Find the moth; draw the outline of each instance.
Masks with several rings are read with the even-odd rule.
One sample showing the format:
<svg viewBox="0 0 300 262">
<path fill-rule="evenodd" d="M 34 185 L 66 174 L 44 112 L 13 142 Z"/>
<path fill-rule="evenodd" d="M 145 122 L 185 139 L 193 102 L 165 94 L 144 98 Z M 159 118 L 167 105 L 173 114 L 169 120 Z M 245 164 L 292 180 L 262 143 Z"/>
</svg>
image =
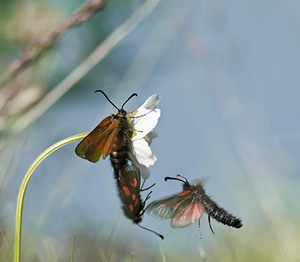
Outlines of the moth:
<svg viewBox="0 0 300 262">
<path fill-rule="evenodd" d="M 139 192 L 147 190 L 150 188 L 144 189 L 141 188 L 141 176 L 139 168 L 133 164 L 129 165 L 127 160 L 131 160 L 129 155 L 135 155 L 135 153 L 131 140 L 134 131 L 141 132 L 130 125 L 128 118 L 138 118 L 144 116 L 145 114 L 138 116 L 128 115 L 135 112 L 127 113 L 123 108 L 126 103 L 133 97 L 138 95 L 134 92 L 123 104 L 120 109 L 112 102 L 102 90 L 97 90 L 94 92 L 101 92 L 106 98 L 118 111 L 115 113 L 105 118 L 97 125 L 95 129 L 88 134 L 77 146 L 75 151 L 77 155 L 92 162 L 97 162 L 102 157 L 104 159 L 110 154 L 110 160 L 114 170 L 114 177 L 116 181 L 124 215 L 134 223 L 146 230 L 153 232 L 161 238 L 164 239 L 162 235 L 152 230 L 139 225 L 142 220 L 144 212 L 145 202 L 149 199 L 151 192 L 148 195 L 144 201 L 143 201 Z M 155 103 L 159 101 L 159 95 L 150 97 L 152 100 L 147 103 L 149 99 L 145 102 L 149 108 L 153 107 Z"/>
<path fill-rule="evenodd" d="M 199 236 L 201 237 L 200 232 L 200 219 L 205 211 L 208 215 L 209 227 L 214 234 L 214 232 L 211 226 L 210 217 L 226 225 L 236 228 L 242 227 L 242 223 L 240 219 L 235 217 L 219 206 L 212 200 L 206 194 L 203 187 L 203 183 L 198 181 L 194 183 L 190 184 L 185 177 L 178 175 L 175 177 L 165 177 L 164 180 L 177 180 L 183 182 L 183 191 L 169 197 L 156 201 L 152 202 L 147 206 L 146 211 L 149 214 L 157 217 L 160 219 L 171 219 L 170 225 L 175 228 L 182 228 L 188 226 L 194 222 L 198 221 Z"/>
<path fill-rule="evenodd" d="M 148 200 L 152 191 L 151 190 L 144 201 L 142 200 L 140 192 L 145 191 L 151 188 L 155 184 L 145 189 L 141 189 L 141 176 L 138 168 L 134 165 L 127 165 L 123 167 L 118 171 L 118 176 L 116 176 L 117 185 L 119 193 L 119 197 L 120 197 L 124 214 L 128 219 L 132 220 L 133 223 L 144 229 L 154 233 L 162 239 L 165 239 L 162 235 L 150 229 L 144 227 L 139 224 L 142 220 L 145 211 L 144 209 L 146 201 Z"/>
<path fill-rule="evenodd" d="M 133 129 L 130 125 L 127 120 L 127 112 L 123 108 L 126 103 L 133 97 L 138 95 L 134 92 L 123 104 L 120 109 L 112 102 L 102 90 L 97 90 L 94 92 L 101 92 L 106 98 L 118 111 L 105 118 L 79 143 L 75 149 L 76 154 L 80 157 L 88 160 L 91 162 L 98 162 L 101 156 L 105 159 L 108 155 L 121 149 L 122 153 L 128 151 L 130 146 L 130 136 L 129 132 Z"/>
</svg>

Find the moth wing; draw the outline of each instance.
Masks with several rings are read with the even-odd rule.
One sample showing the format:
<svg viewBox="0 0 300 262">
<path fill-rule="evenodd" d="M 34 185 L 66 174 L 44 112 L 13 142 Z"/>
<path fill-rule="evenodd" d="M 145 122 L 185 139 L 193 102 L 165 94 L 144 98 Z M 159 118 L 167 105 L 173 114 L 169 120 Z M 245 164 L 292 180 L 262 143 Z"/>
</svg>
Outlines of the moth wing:
<svg viewBox="0 0 300 262">
<path fill-rule="evenodd" d="M 83 139 L 80 143 L 79 143 L 75 149 L 75 151 L 78 156 L 83 158 L 86 159 L 86 152 L 89 147 L 92 143 L 96 141 L 99 136 L 102 136 L 104 131 L 111 125 L 112 121 L 112 117 L 110 116 L 105 118 Z"/>
<path fill-rule="evenodd" d="M 136 190 L 136 191 L 140 191 L 140 176 L 139 169 L 134 165 L 126 165 L 126 166 L 120 169 L 118 173 L 118 184 L 132 188 Z"/>
<path fill-rule="evenodd" d="M 117 180 L 117 185 L 119 190 L 119 194 L 122 204 L 122 206 L 125 216 L 133 220 L 136 218 L 143 209 L 143 203 L 141 202 L 140 191 L 140 175 L 139 170 L 136 166 L 132 165 L 128 165 L 119 170 Z"/>
<path fill-rule="evenodd" d="M 119 121 L 115 121 L 115 122 L 109 125 L 97 138 L 94 142 L 90 144 L 85 153 L 85 158 L 92 162 L 97 162 L 103 154 L 103 159 L 105 159 L 109 153 L 113 150 L 117 150 L 121 145 L 122 141 L 120 137 L 119 136 L 119 128 L 118 130 Z"/>
<path fill-rule="evenodd" d="M 207 177 L 202 177 L 204 178 L 200 178 L 192 179 L 194 180 L 190 181 L 190 185 L 197 186 L 202 186 L 206 183 L 208 179 Z"/>
<path fill-rule="evenodd" d="M 87 149 L 85 153 L 85 158 L 92 162 L 97 162 L 103 154 L 104 148 L 107 140 L 111 133 L 111 131 L 108 132 L 107 130 L 101 134 Z"/>
<path fill-rule="evenodd" d="M 157 217 L 160 219 L 167 219 L 172 218 L 177 209 L 178 209 L 185 200 L 185 196 L 189 194 L 190 192 L 188 189 L 187 191 L 183 191 L 175 195 L 156 201 L 152 202 L 147 206 L 146 211 L 149 215 L 152 215 Z"/>
<path fill-rule="evenodd" d="M 124 142 L 120 136 L 119 134 L 119 130 L 117 126 L 116 127 L 111 129 L 112 131 L 108 137 L 107 141 L 105 143 L 103 153 L 103 159 L 105 159 L 111 152 L 119 149 L 124 143 Z M 108 131 L 109 133 L 109 130 Z"/>
<path fill-rule="evenodd" d="M 200 219 L 204 212 L 204 208 L 200 201 L 195 197 L 190 197 L 189 199 L 185 199 L 185 201 L 181 203 L 180 207 L 177 209 L 173 215 L 170 223 L 172 227 L 176 228 L 180 228 L 185 227 L 195 222 Z"/>
</svg>

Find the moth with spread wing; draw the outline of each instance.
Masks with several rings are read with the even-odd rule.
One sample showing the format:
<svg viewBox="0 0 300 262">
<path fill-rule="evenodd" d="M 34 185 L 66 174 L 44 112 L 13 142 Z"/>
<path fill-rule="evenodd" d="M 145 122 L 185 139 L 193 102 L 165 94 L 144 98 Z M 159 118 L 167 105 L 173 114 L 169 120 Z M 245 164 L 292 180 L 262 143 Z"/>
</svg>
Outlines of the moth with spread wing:
<svg viewBox="0 0 300 262">
<path fill-rule="evenodd" d="M 198 220 L 199 232 L 200 237 L 200 219 L 205 211 L 208 215 L 208 219 L 210 228 L 213 232 L 210 221 L 210 217 L 211 217 L 224 224 L 233 227 L 238 228 L 242 227 L 242 223 L 240 219 L 235 217 L 220 207 L 212 200 L 207 196 L 202 185 L 202 182 L 197 181 L 194 185 L 194 183 L 190 184 L 184 176 L 177 175 L 176 178 L 170 177 L 165 177 L 165 181 L 170 180 L 177 180 L 183 182 L 183 191 L 180 192 L 170 197 L 152 202 L 146 207 L 146 212 L 151 215 L 158 217 L 160 219 L 171 219 L 170 223 L 173 228 L 180 228 L 188 226 Z"/>
<path fill-rule="evenodd" d="M 127 113 L 123 108 L 126 103 L 134 96 L 138 96 L 134 92 L 123 104 L 119 110 L 101 89 L 94 92 L 101 92 L 106 98 L 118 111 L 118 112 L 103 119 L 76 147 L 75 151 L 77 155 L 92 162 L 98 162 L 102 155 L 104 160 L 110 154 L 110 159 L 114 172 L 114 177 L 117 183 L 119 195 L 122 203 L 122 208 L 125 216 L 142 228 L 154 233 L 163 239 L 162 235 L 149 229 L 139 225 L 143 217 L 145 203 L 151 192 L 148 195 L 145 201 L 142 200 L 140 193 L 142 190 L 140 185 L 141 175 L 142 171 L 144 180 L 149 176 L 149 172 L 147 168 L 155 163 L 156 158 L 152 153 L 146 138 L 151 140 L 150 135 L 160 116 L 160 110 L 156 108 L 160 98 L 159 94 L 150 96 L 142 106 L 131 113 Z M 129 165 L 129 161 L 134 163 Z"/>
<path fill-rule="evenodd" d="M 75 150 L 76 154 L 80 157 L 86 159 L 91 162 L 98 162 L 102 155 L 104 160 L 109 154 L 111 161 L 115 173 L 123 166 L 127 164 L 129 160 L 139 168 L 141 176 L 146 180 L 150 175 L 148 168 L 156 163 L 156 156 L 151 152 L 150 143 L 151 139 L 155 137 L 153 130 L 157 123 L 160 116 L 160 109 L 156 108 L 160 100 L 160 96 L 156 94 L 151 96 L 135 111 L 128 113 L 123 109 L 124 105 L 133 97 L 138 95 L 134 92 L 123 104 L 120 109 L 112 102 L 102 90 L 97 90 L 94 92 L 101 92 L 105 97 L 118 111 L 115 113 L 103 119 L 77 146 Z"/>
<path fill-rule="evenodd" d="M 130 140 L 128 132 L 132 129 L 129 124 L 127 120 L 127 112 L 123 108 L 126 103 L 134 96 L 138 96 L 134 92 L 122 105 L 121 109 L 118 109 L 110 100 L 105 93 L 101 90 L 97 90 L 94 92 L 101 92 L 106 98 L 118 111 L 118 112 L 111 115 L 105 118 L 97 125 L 95 129 L 90 132 L 77 146 L 75 150 L 77 155 L 92 162 L 98 162 L 101 156 L 105 159 L 109 154 L 120 149 L 121 148 L 126 147 L 128 149 Z"/>
</svg>

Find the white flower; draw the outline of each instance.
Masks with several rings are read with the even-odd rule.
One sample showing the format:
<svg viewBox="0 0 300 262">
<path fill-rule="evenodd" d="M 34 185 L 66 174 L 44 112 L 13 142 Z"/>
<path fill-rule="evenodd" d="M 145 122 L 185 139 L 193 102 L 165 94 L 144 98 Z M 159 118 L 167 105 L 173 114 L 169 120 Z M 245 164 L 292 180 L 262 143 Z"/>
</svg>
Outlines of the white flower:
<svg viewBox="0 0 300 262">
<path fill-rule="evenodd" d="M 157 136 L 152 130 L 153 130 L 157 123 L 160 116 L 160 109 L 156 108 L 160 100 L 160 96 L 156 94 L 151 96 L 146 100 L 144 104 L 131 114 L 131 116 L 135 116 L 135 118 L 129 118 L 129 122 L 132 127 L 136 130 L 132 138 L 132 142 L 134 153 L 131 157 L 131 161 L 138 167 L 143 178 L 143 179 L 147 179 L 150 175 L 148 168 L 153 165 L 157 161 L 156 156 L 153 154 L 149 145 L 150 145 L 152 139 Z"/>
</svg>

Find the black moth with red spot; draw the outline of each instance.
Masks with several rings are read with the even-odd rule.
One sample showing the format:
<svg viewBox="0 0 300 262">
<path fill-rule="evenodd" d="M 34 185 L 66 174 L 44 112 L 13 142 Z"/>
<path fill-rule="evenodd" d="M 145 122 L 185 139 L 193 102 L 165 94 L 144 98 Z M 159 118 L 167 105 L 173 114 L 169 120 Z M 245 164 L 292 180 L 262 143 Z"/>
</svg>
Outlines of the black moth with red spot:
<svg viewBox="0 0 300 262">
<path fill-rule="evenodd" d="M 110 153 L 111 157 L 115 152 L 127 150 L 128 152 L 131 148 L 130 139 L 130 132 L 132 132 L 132 128 L 128 122 L 127 113 L 123 108 L 126 103 L 133 97 L 138 95 L 134 93 L 125 101 L 120 109 L 112 102 L 102 90 L 97 90 L 94 92 L 101 92 L 105 97 L 118 111 L 118 112 L 107 117 L 102 120 L 77 146 L 75 150 L 76 154 L 80 157 L 92 162 L 98 162 L 102 155 L 104 160 Z"/>
<path fill-rule="evenodd" d="M 212 200 L 207 196 L 201 182 L 196 183 L 191 185 L 186 178 L 179 175 L 175 178 L 169 177 L 165 177 L 165 181 L 170 180 L 177 180 L 183 182 L 183 191 L 167 198 L 152 202 L 146 207 L 146 212 L 161 219 L 171 219 L 170 225 L 176 228 L 185 227 L 197 221 L 200 223 L 200 219 L 204 212 L 208 213 L 209 225 L 213 233 L 210 222 L 210 217 L 211 217 L 224 224 L 233 227 L 238 228 L 242 227 L 242 223 L 240 219 L 235 217 L 222 208 L 221 208 Z"/>
<path fill-rule="evenodd" d="M 124 213 L 126 217 L 130 219 L 135 223 L 141 222 L 143 214 L 144 207 L 144 203 L 141 199 L 140 190 L 140 175 L 138 170 L 136 166 L 132 165 L 127 165 L 119 169 L 118 175 L 119 174 L 116 178 L 118 189 L 119 194 L 122 204 L 122 208 Z"/>
<path fill-rule="evenodd" d="M 144 202 L 142 199 L 140 194 L 141 190 L 141 182 L 140 184 L 141 176 L 139 170 L 135 165 L 129 165 L 127 164 L 118 170 L 115 169 L 115 176 L 117 183 L 119 194 L 122 204 L 122 208 L 125 216 L 131 220 L 140 227 L 144 229 L 154 233 L 162 239 L 165 239 L 162 235 L 150 229 L 144 227 L 138 224 L 142 221 L 142 219 L 144 212 L 145 203 L 149 197 L 150 191 Z"/>
<path fill-rule="evenodd" d="M 116 180 L 123 210 L 126 217 L 142 228 L 152 232 L 156 234 L 163 239 L 163 236 L 149 229 L 143 227 L 137 224 L 141 222 L 144 211 L 145 202 L 149 197 L 149 193 L 145 201 L 142 201 L 140 194 L 140 182 L 141 178 L 139 170 L 136 166 L 128 164 L 129 156 L 130 154 L 134 154 L 130 138 L 134 130 L 128 122 L 127 112 L 123 108 L 126 103 L 133 97 L 138 95 L 134 92 L 123 104 L 120 109 L 114 104 L 102 90 L 97 90 L 94 92 L 101 92 L 105 97 L 118 111 L 118 112 L 107 117 L 100 122 L 97 127 L 86 136 L 77 146 L 75 150 L 77 155 L 92 162 L 97 162 L 101 156 L 105 159 L 109 154 L 112 166 L 114 170 L 114 176 Z"/>
</svg>

